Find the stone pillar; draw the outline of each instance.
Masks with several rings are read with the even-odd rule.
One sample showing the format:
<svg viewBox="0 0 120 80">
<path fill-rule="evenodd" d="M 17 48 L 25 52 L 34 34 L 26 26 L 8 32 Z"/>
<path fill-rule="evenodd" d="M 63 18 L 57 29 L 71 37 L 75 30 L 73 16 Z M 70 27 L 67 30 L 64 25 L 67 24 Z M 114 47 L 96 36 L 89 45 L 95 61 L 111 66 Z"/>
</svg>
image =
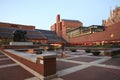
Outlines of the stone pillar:
<svg viewBox="0 0 120 80">
<path fill-rule="evenodd" d="M 39 68 L 43 68 L 40 70 L 42 70 L 42 74 L 44 77 L 44 79 L 42 80 L 47 80 L 57 77 L 56 72 L 56 55 L 54 54 L 40 54 L 42 55 L 37 55 L 37 59 L 36 63 L 40 66 L 42 66 Z"/>
</svg>

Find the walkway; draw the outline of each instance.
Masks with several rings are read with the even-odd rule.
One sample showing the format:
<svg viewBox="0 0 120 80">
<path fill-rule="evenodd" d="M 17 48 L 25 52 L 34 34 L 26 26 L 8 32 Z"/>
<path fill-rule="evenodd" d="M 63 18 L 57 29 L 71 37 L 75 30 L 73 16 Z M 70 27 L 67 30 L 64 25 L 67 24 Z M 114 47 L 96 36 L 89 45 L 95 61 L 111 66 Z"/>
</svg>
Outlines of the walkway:
<svg viewBox="0 0 120 80">
<path fill-rule="evenodd" d="M 0 80 L 40 80 L 37 78 L 32 74 L 24 69 L 15 62 L 8 57 L 4 54 L 0 52 Z"/>
<path fill-rule="evenodd" d="M 66 52 L 68 57 L 64 59 L 61 58 L 57 59 L 57 73 L 60 78 L 64 80 L 120 80 L 120 57 L 113 58 L 101 56 L 93 56 L 90 52 L 89 54 L 84 52 L 85 51 L 80 50 L 82 51 L 74 52 L 75 53 L 70 52 Z"/>
<path fill-rule="evenodd" d="M 82 50 L 78 50 L 80 51 L 74 52 L 67 51 L 66 50 L 67 58 L 61 58 L 59 52 L 56 53 L 58 53 L 57 62 L 57 74 L 59 78 L 53 79 L 51 80 L 120 80 L 120 57 L 110 58 L 112 57 L 98 56 L 94 56 L 90 53 L 86 53 Z M 0 80 L 39 80 L 39 79 L 29 72 L 24 69 L 15 62 L 8 57 L 4 54 L 0 53 Z"/>
</svg>

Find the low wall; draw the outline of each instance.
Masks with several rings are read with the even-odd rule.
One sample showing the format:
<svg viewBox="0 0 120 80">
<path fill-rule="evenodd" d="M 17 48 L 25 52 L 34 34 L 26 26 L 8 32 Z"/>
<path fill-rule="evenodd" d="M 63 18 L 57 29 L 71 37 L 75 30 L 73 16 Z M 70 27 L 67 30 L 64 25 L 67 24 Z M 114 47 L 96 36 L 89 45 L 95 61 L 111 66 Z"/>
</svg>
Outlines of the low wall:
<svg viewBox="0 0 120 80">
<path fill-rule="evenodd" d="M 30 68 L 36 72 L 43 76 L 44 77 L 41 77 L 40 76 L 41 80 L 49 80 L 49 78 L 52 78 L 56 77 L 56 55 L 42 55 L 40 56 L 39 54 L 39 57 L 36 57 L 36 55 L 33 55 L 34 59 L 32 59 L 28 56 L 26 57 L 25 53 L 24 56 L 19 55 L 19 53 L 17 54 L 15 54 L 11 52 L 8 50 L 9 51 L 5 50 L 2 50 L 3 52 L 16 60 L 21 63 Z M 31 56 L 33 54 L 26 54 Z"/>
<path fill-rule="evenodd" d="M 5 45 L 7 46 L 2 46 L 2 49 L 26 49 L 35 48 L 39 48 L 39 46 L 35 45 Z"/>
</svg>

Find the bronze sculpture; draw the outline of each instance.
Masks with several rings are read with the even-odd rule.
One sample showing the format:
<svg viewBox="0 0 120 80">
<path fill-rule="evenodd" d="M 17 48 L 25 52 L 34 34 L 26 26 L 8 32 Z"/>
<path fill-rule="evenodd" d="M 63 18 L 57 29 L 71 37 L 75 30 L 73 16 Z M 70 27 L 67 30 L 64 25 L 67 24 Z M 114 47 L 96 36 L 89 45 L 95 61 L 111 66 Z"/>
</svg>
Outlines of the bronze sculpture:
<svg viewBox="0 0 120 80">
<path fill-rule="evenodd" d="M 16 42 L 26 42 L 26 36 L 27 32 L 22 30 L 15 30 L 13 33 L 13 41 Z"/>
</svg>

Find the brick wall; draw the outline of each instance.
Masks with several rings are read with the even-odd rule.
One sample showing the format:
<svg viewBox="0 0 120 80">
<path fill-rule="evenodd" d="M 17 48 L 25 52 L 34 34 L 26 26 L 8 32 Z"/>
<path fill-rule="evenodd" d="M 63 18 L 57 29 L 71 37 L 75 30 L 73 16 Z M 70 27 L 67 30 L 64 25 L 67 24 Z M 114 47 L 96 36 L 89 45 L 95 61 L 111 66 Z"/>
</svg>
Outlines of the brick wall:
<svg viewBox="0 0 120 80">
<path fill-rule="evenodd" d="M 10 23 L 6 23 L 0 22 L 0 27 L 2 27 L 6 28 L 4 27 L 9 28 L 13 28 L 25 30 L 34 30 L 35 28 L 35 26 L 27 25 L 14 24 Z"/>
</svg>

